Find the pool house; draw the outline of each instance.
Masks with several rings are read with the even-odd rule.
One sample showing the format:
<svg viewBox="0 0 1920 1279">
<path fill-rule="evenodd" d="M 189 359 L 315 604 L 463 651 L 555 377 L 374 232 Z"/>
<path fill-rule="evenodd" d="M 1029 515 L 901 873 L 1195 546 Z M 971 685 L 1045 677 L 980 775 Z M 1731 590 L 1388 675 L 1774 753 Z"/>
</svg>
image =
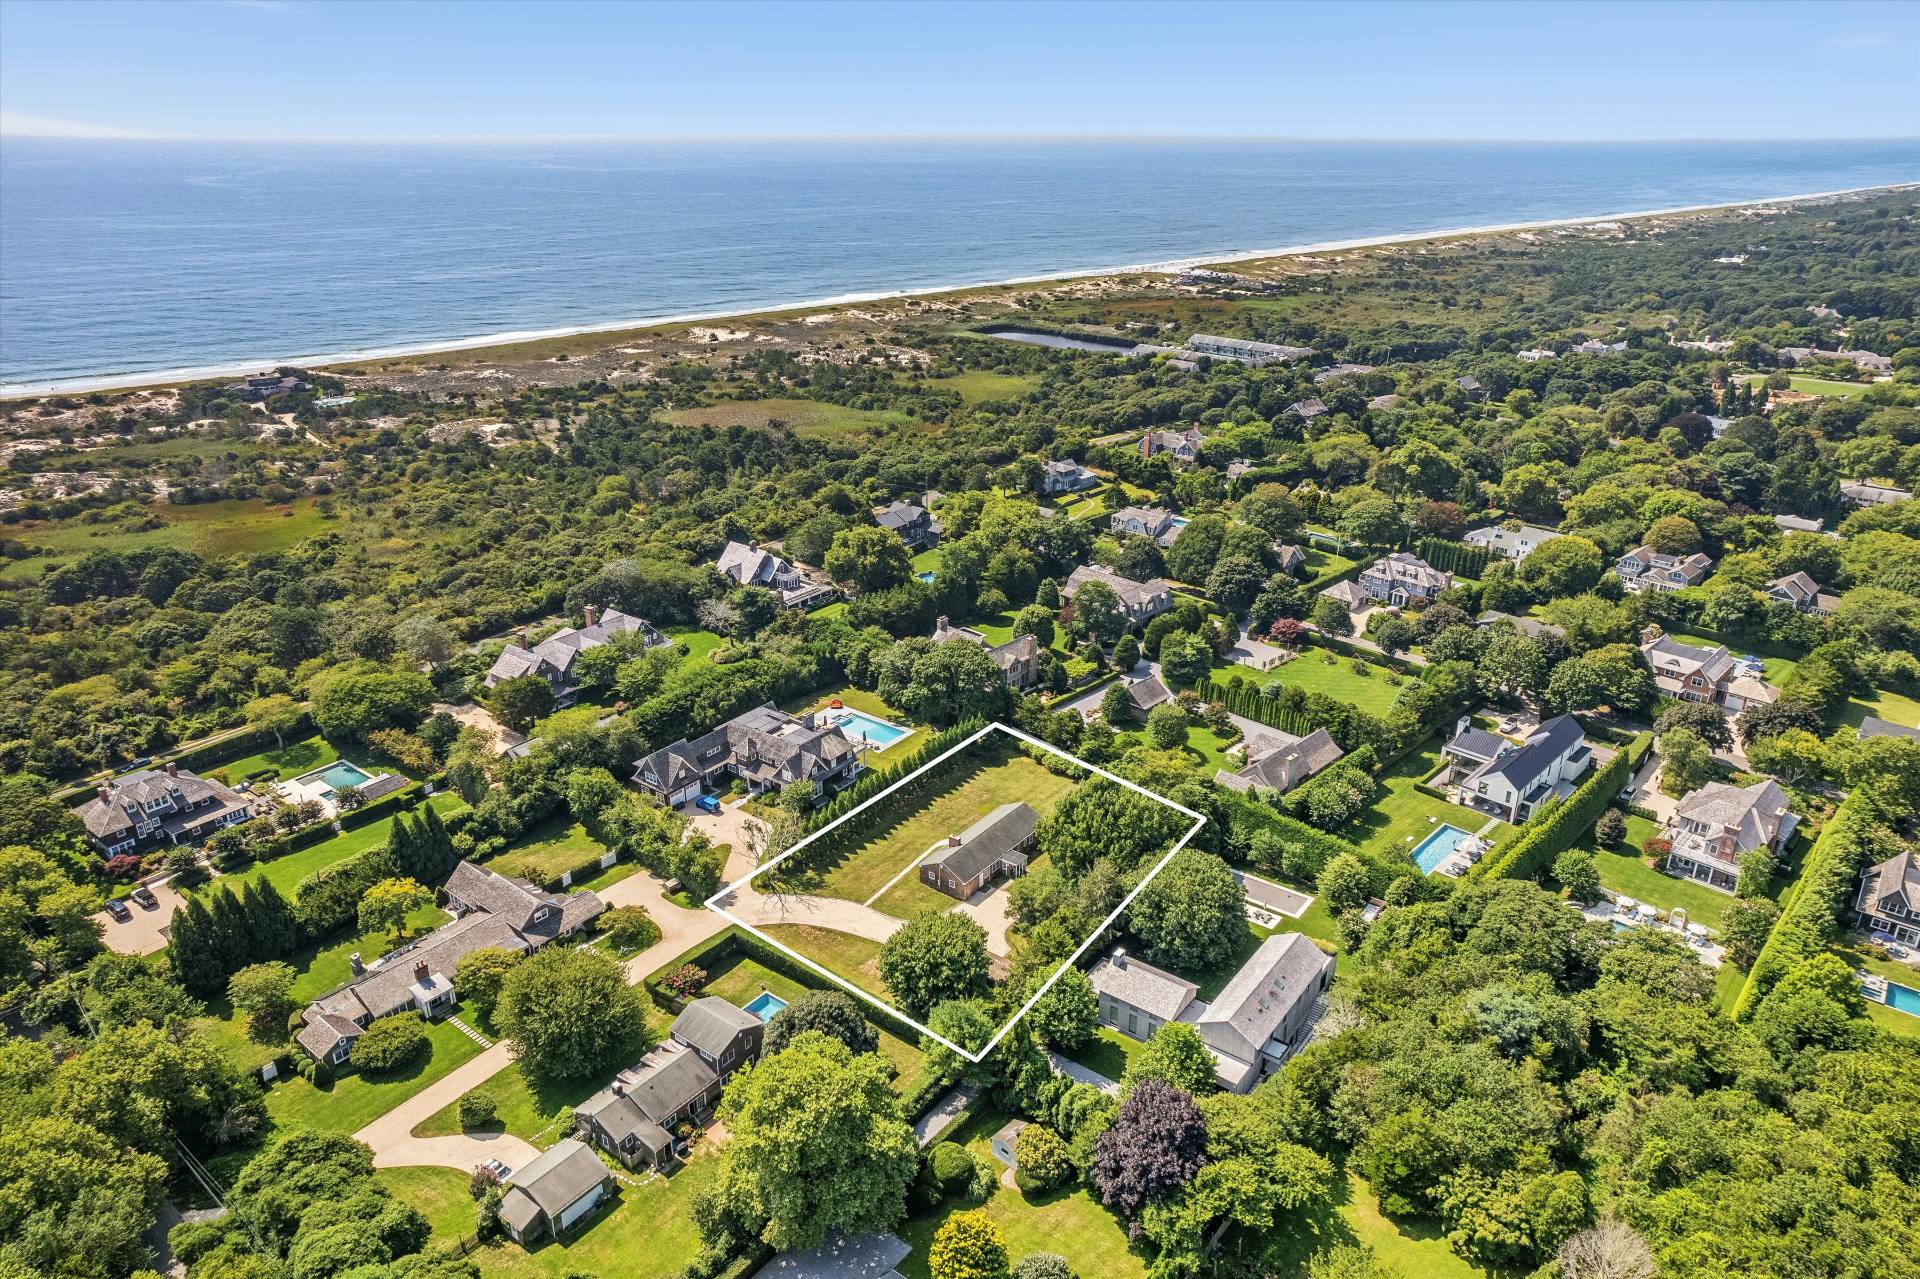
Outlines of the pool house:
<svg viewBox="0 0 1920 1279">
<path fill-rule="evenodd" d="M 407 778 L 397 774 L 371 772 L 344 757 L 293 778 L 275 784 L 275 789 L 286 802 L 295 805 L 310 800 L 320 805 L 326 819 L 337 818 L 343 807 L 339 798 L 342 792 L 355 792 L 361 801 L 370 801 L 404 788 L 409 783 Z"/>
</svg>

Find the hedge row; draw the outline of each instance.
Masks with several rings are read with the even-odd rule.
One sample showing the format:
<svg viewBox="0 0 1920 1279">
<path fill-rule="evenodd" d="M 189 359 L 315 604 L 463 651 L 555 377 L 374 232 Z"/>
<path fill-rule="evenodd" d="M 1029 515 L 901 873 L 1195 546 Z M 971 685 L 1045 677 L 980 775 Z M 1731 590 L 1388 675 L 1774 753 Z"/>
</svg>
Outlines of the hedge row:
<svg viewBox="0 0 1920 1279">
<path fill-rule="evenodd" d="M 423 786 L 418 783 L 412 783 L 401 789 L 367 803 L 358 808 L 341 814 L 339 818 L 339 825 L 342 832 L 360 827 L 399 811 L 410 809 L 419 803 L 425 794 Z"/>
<path fill-rule="evenodd" d="M 1563 803 L 1550 803 L 1468 871 L 1468 879 L 1514 878 L 1531 880 L 1550 868 L 1554 859 L 1577 842 L 1613 802 L 1630 777 L 1637 757 L 1632 746 L 1619 752 L 1576 789 Z"/>
<path fill-rule="evenodd" d="M 1729 1013 L 1736 1020 L 1747 1020 L 1773 985 L 1797 963 L 1821 952 L 1837 935 L 1860 872 L 1883 850 L 1874 846 L 1880 830 L 1880 812 L 1864 789 L 1856 789 L 1843 801 L 1807 855 L 1801 877 L 1787 895 L 1782 912 L 1757 957 Z"/>
<path fill-rule="evenodd" d="M 1416 545 L 1416 554 L 1435 569 L 1475 579 L 1482 578 L 1494 555 L 1490 549 L 1439 538 L 1428 537 L 1419 540 Z"/>
<path fill-rule="evenodd" d="M 816 831 L 880 792 L 899 778 L 920 767 L 982 727 L 982 720 L 972 719 L 935 734 L 896 764 L 884 770 L 870 770 L 826 804 L 809 813 L 804 824 L 808 832 Z"/>
<path fill-rule="evenodd" d="M 1232 687 L 1209 677 L 1200 691 L 1205 702 L 1221 702 L 1231 712 L 1299 737 L 1309 736 L 1316 728 L 1304 711 L 1286 709 L 1262 694 L 1262 686 L 1250 681 Z"/>
<path fill-rule="evenodd" d="M 313 734 L 316 730 L 309 716 L 304 710 L 295 726 L 278 735 L 263 728 L 248 730 L 200 747 L 183 751 L 172 759 L 182 767 L 197 772 L 216 767 L 235 759 L 258 753 L 287 740 L 297 741 Z"/>
<path fill-rule="evenodd" d="M 1314 827 L 1240 793 L 1224 790 L 1218 793 L 1218 802 L 1225 811 L 1230 832 L 1229 855 L 1266 875 L 1311 884 L 1328 861 L 1344 853 L 1358 859 L 1370 869 L 1373 894 L 1381 894 L 1393 880 L 1416 870 L 1411 860 L 1391 858 Z M 1263 832 L 1276 836 L 1280 849 L 1279 860 L 1257 853 L 1253 847 L 1254 836 Z"/>
<path fill-rule="evenodd" d="M 1380 558 L 1376 555 L 1369 555 L 1361 558 L 1354 564 L 1346 568 L 1322 574 L 1305 583 L 1305 590 L 1311 593 L 1317 593 L 1340 582 L 1356 578 Z"/>
</svg>

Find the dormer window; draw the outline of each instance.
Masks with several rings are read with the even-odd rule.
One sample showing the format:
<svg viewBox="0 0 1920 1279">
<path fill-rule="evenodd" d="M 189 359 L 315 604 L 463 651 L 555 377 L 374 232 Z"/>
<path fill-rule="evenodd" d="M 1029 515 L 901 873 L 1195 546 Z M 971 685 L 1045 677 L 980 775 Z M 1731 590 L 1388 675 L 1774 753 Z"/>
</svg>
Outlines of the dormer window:
<svg viewBox="0 0 1920 1279">
<path fill-rule="evenodd" d="M 546 918 L 551 912 L 551 907 L 542 906 L 535 909 L 531 917 L 532 922 L 539 922 Z"/>
</svg>

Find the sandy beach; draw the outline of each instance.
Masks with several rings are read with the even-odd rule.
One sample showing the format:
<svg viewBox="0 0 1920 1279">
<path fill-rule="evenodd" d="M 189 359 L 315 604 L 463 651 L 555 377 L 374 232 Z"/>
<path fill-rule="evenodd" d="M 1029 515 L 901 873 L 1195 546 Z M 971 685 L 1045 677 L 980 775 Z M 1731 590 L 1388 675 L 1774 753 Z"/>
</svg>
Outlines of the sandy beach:
<svg viewBox="0 0 1920 1279">
<path fill-rule="evenodd" d="M 1058 283 L 1102 277 L 1174 273 L 1195 268 L 1485 236 L 1581 227 L 1821 201 L 1910 188 L 1920 183 L 1899 183 L 1713 203 L 1593 214 L 1569 218 L 1432 229 L 1399 234 L 1268 247 L 1238 248 L 1186 257 L 978 281 L 958 281 L 910 289 L 855 292 L 760 306 L 627 318 L 591 324 L 495 332 L 467 337 L 296 355 L 282 354 L 165 370 L 0 385 L 0 401 L 63 394 L 164 387 L 206 379 L 261 373 L 279 366 L 322 368 L 441 354 L 473 352 L 565 338 L 604 335 L 612 343 L 643 339 L 648 333 L 683 325 L 761 319 L 880 302 L 960 294 L 975 290 Z M 724 325 L 712 332 L 730 339 L 745 333 Z"/>
</svg>

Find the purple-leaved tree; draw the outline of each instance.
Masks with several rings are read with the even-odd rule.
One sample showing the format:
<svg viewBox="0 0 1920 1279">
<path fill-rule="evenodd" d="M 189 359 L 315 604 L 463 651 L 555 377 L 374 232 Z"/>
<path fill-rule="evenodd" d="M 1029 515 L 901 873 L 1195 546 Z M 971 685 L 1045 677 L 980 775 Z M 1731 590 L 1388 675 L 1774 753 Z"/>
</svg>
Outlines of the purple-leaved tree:
<svg viewBox="0 0 1920 1279">
<path fill-rule="evenodd" d="M 1091 1177 L 1097 1195 L 1104 1204 L 1128 1218 L 1136 1217 L 1147 1204 L 1163 1199 L 1190 1182 L 1206 1162 L 1204 1120 L 1190 1095 L 1158 1079 L 1145 1078 L 1136 1085 L 1121 1108 L 1111 1128 L 1097 1139 Z"/>
</svg>

